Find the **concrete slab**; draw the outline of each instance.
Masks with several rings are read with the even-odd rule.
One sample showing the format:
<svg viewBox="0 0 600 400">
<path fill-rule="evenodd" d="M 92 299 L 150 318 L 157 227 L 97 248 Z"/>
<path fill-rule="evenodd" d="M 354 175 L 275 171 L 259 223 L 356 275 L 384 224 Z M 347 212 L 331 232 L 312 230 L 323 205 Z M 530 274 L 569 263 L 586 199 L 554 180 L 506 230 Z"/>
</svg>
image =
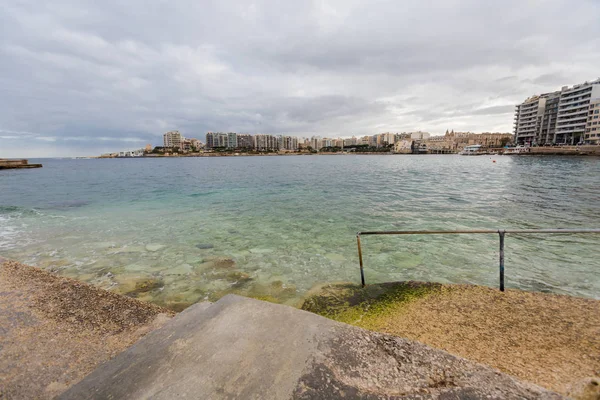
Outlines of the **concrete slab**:
<svg viewBox="0 0 600 400">
<path fill-rule="evenodd" d="M 0 399 L 50 399 L 63 392 L 87 375 L 100 365 L 128 348 L 146 333 L 159 327 L 171 318 L 172 312 L 150 304 L 102 290 L 78 281 L 58 276 L 42 270 L 10 261 L 0 263 Z"/>
<path fill-rule="evenodd" d="M 476 399 L 482 398 L 503 399 L 517 398 L 534 399 L 558 399 L 562 397 L 489 368 L 409 340 L 376 333 L 339 323 L 295 308 L 229 295 L 211 305 L 202 304 L 193 306 L 178 315 L 160 329 L 150 333 L 127 350 L 94 371 L 78 384 L 61 395 L 58 399 L 170 399 L 177 398 L 200 399 L 326 399 L 342 397 L 352 399 L 401 399 L 405 398 Z"/>
</svg>

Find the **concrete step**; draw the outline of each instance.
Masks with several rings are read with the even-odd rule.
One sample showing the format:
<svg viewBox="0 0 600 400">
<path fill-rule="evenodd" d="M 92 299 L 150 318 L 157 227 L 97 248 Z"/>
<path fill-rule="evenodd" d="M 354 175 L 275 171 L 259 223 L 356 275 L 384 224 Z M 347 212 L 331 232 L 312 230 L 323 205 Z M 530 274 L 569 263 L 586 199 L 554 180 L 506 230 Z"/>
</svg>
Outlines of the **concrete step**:
<svg viewBox="0 0 600 400">
<path fill-rule="evenodd" d="M 489 368 L 409 340 L 368 331 L 337 322 L 297 309 L 229 294 L 214 304 L 201 303 L 188 308 L 160 329 L 150 333 L 127 350 L 97 369 L 82 381 L 61 395 L 58 399 L 172 399 L 177 398 L 200 399 L 307 399 L 354 398 L 383 399 L 418 398 L 493 398 L 558 399 L 562 397 Z"/>
</svg>

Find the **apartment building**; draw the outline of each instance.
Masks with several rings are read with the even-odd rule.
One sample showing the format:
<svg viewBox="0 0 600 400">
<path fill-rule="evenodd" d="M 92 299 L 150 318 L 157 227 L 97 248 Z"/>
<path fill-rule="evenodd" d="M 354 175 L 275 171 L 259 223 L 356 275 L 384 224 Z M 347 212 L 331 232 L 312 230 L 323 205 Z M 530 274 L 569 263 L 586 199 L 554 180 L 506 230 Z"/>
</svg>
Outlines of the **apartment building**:
<svg viewBox="0 0 600 400">
<path fill-rule="evenodd" d="M 248 134 L 237 134 L 237 148 L 244 149 L 249 149 L 253 148 L 253 139 L 252 135 Z"/>
<path fill-rule="evenodd" d="M 556 142 L 560 143 L 575 144 L 583 142 L 589 115 L 590 103 L 594 100 L 600 99 L 600 78 L 595 81 L 576 85 L 571 88 L 562 88 L 561 93 L 556 124 Z"/>
<path fill-rule="evenodd" d="M 577 144 L 586 141 L 585 137 L 590 107 L 593 101 L 600 98 L 600 79 L 592 82 L 587 82 L 569 87 L 565 86 L 559 91 L 538 95 L 531 96 L 522 103 L 516 106 L 514 122 L 515 142 L 520 145 L 571 144 Z"/>
<path fill-rule="evenodd" d="M 238 145 L 237 134 L 233 132 L 231 132 L 227 134 L 227 143 L 226 147 L 230 149 L 234 149 L 238 148 Z"/>
<path fill-rule="evenodd" d="M 516 106 L 515 125 L 515 135 L 517 144 L 522 145 L 527 144 L 529 145 L 537 143 L 537 139 L 541 134 L 541 128 L 543 121 L 546 103 L 547 98 L 535 95 L 525 100 L 522 104 Z"/>
<path fill-rule="evenodd" d="M 275 151 L 279 150 L 279 142 L 278 138 L 272 135 L 264 134 L 257 134 L 253 136 L 254 143 L 254 148 L 259 151 Z"/>
<path fill-rule="evenodd" d="M 540 133 L 537 139 L 537 143 L 541 145 L 556 143 L 556 125 L 558 110 L 560 99 L 560 91 L 544 94 L 541 96 L 546 99 L 543 118 L 540 124 Z"/>
<path fill-rule="evenodd" d="M 182 142 L 184 138 L 183 137 L 180 133 L 179 131 L 172 131 L 165 133 L 163 136 L 163 143 L 165 148 L 181 148 Z"/>
<path fill-rule="evenodd" d="M 280 136 L 279 139 L 280 143 L 279 144 L 279 148 L 282 149 L 290 151 L 294 151 L 298 150 L 298 139 L 297 137 L 287 136 Z"/>
<path fill-rule="evenodd" d="M 590 101 L 584 141 L 590 144 L 600 144 L 600 99 L 596 99 Z"/>
</svg>

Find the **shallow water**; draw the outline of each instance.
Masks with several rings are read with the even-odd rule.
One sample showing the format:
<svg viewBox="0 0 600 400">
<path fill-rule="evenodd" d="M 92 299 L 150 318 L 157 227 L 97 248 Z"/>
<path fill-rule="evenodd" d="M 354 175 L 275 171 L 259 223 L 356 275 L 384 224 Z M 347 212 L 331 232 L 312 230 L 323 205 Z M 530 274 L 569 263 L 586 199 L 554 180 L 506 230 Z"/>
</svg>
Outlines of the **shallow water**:
<svg viewBox="0 0 600 400">
<path fill-rule="evenodd" d="M 130 292 L 143 299 L 169 305 L 216 298 L 229 292 L 274 298 L 293 305 L 316 283 L 359 280 L 355 232 L 362 230 L 425 229 L 600 227 L 600 158 L 496 156 L 492 157 L 430 156 L 311 156 L 72 160 L 41 160 L 43 169 L 0 171 L 0 255 L 56 271 L 112 290 Z M 457 236 L 363 237 L 367 283 L 409 279 L 459 283 L 498 285 L 498 235 L 463 235 Z M 506 286 L 600 298 L 599 260 L 597 253 L 600 235 L 506 236 Z M 134 283 L 151 277 L 158 282 L 151 291 L 134 290 Z"/>
</svg>

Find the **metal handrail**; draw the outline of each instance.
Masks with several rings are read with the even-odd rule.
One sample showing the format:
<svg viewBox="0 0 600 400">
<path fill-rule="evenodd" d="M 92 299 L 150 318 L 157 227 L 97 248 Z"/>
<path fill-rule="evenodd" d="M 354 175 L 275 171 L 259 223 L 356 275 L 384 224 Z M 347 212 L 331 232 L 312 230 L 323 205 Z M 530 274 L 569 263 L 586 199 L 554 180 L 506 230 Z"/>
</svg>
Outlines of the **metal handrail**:
<svg viewBox="0 0 600 400">
<path fill-rule="evenodd" d="M 358 253 L 360 266 L 361 280 L 362 287 L 365 287 L 365 282 L 361 242 L 361 236 L 372 235 L 411 235 L 434 234 L 499 234 L 499 285 L 500 291 L 504 291 L 504 244 L 505 234 L 558 234 L 585 233 L 600 234 L 600 229 L 499 229 L 497 230 L 485 229 L 479 230 L 412 230 L 390 231 L 372 231 L 358 232 L 356 236 L 357 238 Z"/>
</svg>

